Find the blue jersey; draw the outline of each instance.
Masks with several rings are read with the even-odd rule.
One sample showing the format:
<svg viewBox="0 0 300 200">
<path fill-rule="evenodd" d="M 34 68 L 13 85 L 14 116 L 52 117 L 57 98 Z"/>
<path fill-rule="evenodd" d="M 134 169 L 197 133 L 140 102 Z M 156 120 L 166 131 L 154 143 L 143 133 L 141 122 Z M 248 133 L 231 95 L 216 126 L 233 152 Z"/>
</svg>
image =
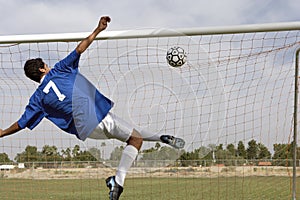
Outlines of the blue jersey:
<svg viewBox="0 0 300 200">
<path fill-rule="evenodd" d="M 68 133 L 76 135 L 80 140 L 85 140 L 107 114 L 113 105 L 113 102 L 100 93 L 84 76 L 79 73 L 78 66 L 80 55 L 74 50 L 65 58 L 57 63 L 44 77 L 39 86 L 31 97 L 24 113 L 18 121 L 20 128 L 28 127 L 30 129 L 34 129 L 44 117 L 48 119 L 61 129 Z"/>
</svg>

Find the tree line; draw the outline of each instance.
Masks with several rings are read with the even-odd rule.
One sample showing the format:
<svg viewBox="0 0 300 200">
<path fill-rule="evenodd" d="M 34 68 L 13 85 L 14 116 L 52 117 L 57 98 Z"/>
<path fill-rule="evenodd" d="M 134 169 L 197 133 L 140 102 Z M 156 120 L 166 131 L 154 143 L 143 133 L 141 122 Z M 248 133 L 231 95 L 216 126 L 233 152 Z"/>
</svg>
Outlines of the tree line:
<svg viewBox="0 0 300 200">
<path fill-rule="evenodd" d="M 228 144 L 225 148 L 223 144 L 215 145 L 208 145 L 208 147 L 201 147 L 191 152 L 186 152 L 181 155 L 179 159 L 181 161 L 181 165 L 185 166 L 192 165 L 210 165 L 214 163 L 217 164 L 223 164 L 228 166 L 245 165 L 245 164 L 252 165 L 257 165 L 261 161 L 269 161 L 272 165 L 279 166 L 292 166 L 294 142 L 287 144 L 281 144 L 277 143 L 273 144 L 273 155 L 270 151 L 264 144 L 253 139 L 248 142 L 247 148 L 242 141 L 239 141 L 236 148 L 234 144 Z M 297 159 L 300 159 L 300 149 L 298 146 L 297 151 Z"/>
<path fill-rule="evenodd" d="M 182 166 L 193 166 L 219 164 L 224 164 L 229 166 L 233 165 L 254 164 L 261 160 L 265 160 L 272 161 L 272 165 L 288 166 L 292 165 L 293 152 L 294 142 L 287 144 L 278 144 L 280 143 L 273 144 L 273 155 L 265 145 L 253 139 L 248 142 L 246 147 L 242 140 L 238 142 L 237 147 L 233 144 L 229 144 L 225 146 L 222 144 L 215 145 L 214 143 L 207 146 L 202 146 L 190 152 L 183 150 L 177 150 L 167 146 L 161 146 L 160 143 L 156 143 L 154 147 L 141 151 L 139 158 L 141 160 L 177 160 L 177 163 Z M 28 145 L 23 152 L 17 154 L 14 159 L 17 163 L 36 162 L 52 162 L 75 161 L 103 161 L 100 149 L 94 147 L 87 150 L 81 150 L 79 145 L 76 145 L 72 148 L 67 148 L 59 151 L 57 147 L 48 145 L 43 146 L 42 150 L 38 151 L 37 147 Z M 122 152 L 124 148 L 123 146 L 118 146 L 111 152 L 109 160 L 118 161 L 121 157 Z M 9 163 L 13 162 L 6 153 L 0 153 L 0 163 Z M 297 159 L 300 159 L 300 149 L 298 146 L 297 151 Z M 103 142 L 101 146 L 106 146 Z"/>
<path fill-rule="evenodd" d="M 67 148 L 59 152 L 57 147 L 48 145 L 43 146 L 42 150 L 38 151 L 37 147 L 28 145 L 23 152 L 19 153 L 15 156 L 14 160 L 19 163 L 30 162 L 46 162 L 73 161 L 96 161 L 100 158 L 101 154 L 99 149 L 95 148 L 94 147 L 88 150 L 81 150 L 79 145 L 75 145 L 71 150 L 71 148 Z M 0 163 L 6 163 L 13 162 L 13 161 L 9 159 L 8 155 L 5 153 L 0 153 Z"/>
</svg>

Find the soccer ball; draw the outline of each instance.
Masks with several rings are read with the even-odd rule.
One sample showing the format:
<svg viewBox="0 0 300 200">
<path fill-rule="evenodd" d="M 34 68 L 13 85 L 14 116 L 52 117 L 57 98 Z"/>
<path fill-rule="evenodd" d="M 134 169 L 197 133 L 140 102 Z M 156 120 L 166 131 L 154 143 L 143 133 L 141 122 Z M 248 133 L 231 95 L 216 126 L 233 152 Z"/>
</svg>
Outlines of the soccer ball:
<svg viewBox="0 0 300 200">
<path fill-rule="evenodd" d="M 187 58 L 186 54 L 183 48 L 174 46 L 176 47 L 174 47 L 170 48 L 167 52 L 166 58 L 169 65 L 173 67 L 180 67 L 186 62 L 186 58 Z"/>
</svg>

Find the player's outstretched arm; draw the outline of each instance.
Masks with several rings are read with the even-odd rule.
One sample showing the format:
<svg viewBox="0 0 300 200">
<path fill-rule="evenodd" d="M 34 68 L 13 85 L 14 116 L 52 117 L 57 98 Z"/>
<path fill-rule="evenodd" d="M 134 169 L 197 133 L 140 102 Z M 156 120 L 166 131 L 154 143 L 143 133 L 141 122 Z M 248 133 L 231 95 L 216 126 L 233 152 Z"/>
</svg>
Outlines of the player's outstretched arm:
<svg viewBox="0 0 300 200">
<path fill-rule="evenodd" d="M 104 16 L 100 18 L 99 23 L 97 27 L 88 37 L 81 41 L 77 47 L 76 48 L 77 53 L 81 54 L 86 50 L 96 37 L 99 33 L 107 28 L 107 25 L 111 20 L 109 16 Z"/>
<path fill-rule="evenodd" d="M 15 123 L 14 123 L 8 128 L 4 130 L 0 129 L 0 138 L 6 136 L 13 134 L 21 130 L 21 129 L 16 121 Z"/>
</svg>

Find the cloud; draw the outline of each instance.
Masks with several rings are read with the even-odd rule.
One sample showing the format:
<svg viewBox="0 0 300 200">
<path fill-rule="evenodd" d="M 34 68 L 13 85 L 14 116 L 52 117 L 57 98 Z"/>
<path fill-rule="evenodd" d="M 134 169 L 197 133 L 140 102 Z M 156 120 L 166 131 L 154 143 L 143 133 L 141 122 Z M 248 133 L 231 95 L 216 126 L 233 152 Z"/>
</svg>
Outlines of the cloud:
<svg viewBox="0 0 300 200">
<path fill-rule="evenodd" d="M 200 0 L 187 0 L 183 1 L 175 0 L 167 0 L 163 1 L 153 0 L 144 1 L 134 0 L 127 0 L 115 2 L 111 1 L 106 2 L 97 0 L 82 1 L 76 0 L 66 0 L 62 1 L 56 0 L 49 1 L 41 0 L 26 0 L 22 1 L 12 0 L 8 1 L 4 0 L 0 0 L 0 8 L 1 26 L 0 35 L 17 34 L 50 33 L 75 32 L 87 32 L 92 30 L 97 24 L 98 20 L 101 15 L 110 15 L 112 18 L 112 22 L 109 27 L 109 30 L 120 30 L 148 28 L 176 28 L 214 26 L 220 26 L 246 24 L 292 21 L 300 20 L 298 13 L 300 6 L 297 0 L 260 1 L 258 0 L 230 0 L 222 1 L 212 0 L 208 1 Z"/>
<path fill-rule="evenodd" d="M 297 13 L 299 12 L 300 6 L 299 2 L 296 0 L 286 0 L 288 1 L 282 0 L 274 1 L 270 0 L 266 1 L 260 1 L 256 0 L 256 1 L 249 2 L 249 7 L 245 7 L 244 13 L 245 19 L 245 23 L 269 23 L 282 22 L 295 21 L 299 21 L 300 19 L 299 15 Z M 243 14 L 242 12 L 241 15 Z"/>
<path fill-rule="evenodd" d="M 1 5 L 1 17 L 3 20 L 0 25 L 7 28 L 4 28 L 1 34 L 6 33 L 20 34 L 37 33 L 71 32 L 82 31 L 86 29 L 86 31 L 91 30 L 91 26 L 95 27 L 97 22 L 95 18 L 89 13 L 88 9 L 81 9 L 80 5 L 69 3 L 70 4 L 62 3 L 56 3 L 45 1 L 24 1 L 20 2 L 12 1 L 8 1 Z M 85 28 L 89 26 L 89 30 Z"/>
</svg>

